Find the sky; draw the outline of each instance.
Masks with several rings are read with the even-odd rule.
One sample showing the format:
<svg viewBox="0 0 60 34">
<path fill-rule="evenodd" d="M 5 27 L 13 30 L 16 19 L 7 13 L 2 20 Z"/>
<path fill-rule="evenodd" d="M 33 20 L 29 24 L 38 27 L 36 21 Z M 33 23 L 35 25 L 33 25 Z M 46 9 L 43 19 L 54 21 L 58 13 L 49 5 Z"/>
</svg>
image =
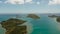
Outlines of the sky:
<svg viewBox="0 0 60 34">
<path fill-rule="evenodd" d="M 25 13 L 60 13 L 60 0 L 0 0 L 0 14 L 15 14 L 18 13 L 16 14 Z"/>
</svg>

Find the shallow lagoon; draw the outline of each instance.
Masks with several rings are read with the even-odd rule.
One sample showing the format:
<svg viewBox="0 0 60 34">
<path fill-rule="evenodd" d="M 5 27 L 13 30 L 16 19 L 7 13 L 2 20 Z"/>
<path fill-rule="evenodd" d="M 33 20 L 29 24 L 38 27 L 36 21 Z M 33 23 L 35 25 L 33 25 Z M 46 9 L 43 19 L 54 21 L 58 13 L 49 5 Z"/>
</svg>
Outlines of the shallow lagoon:
<svg viewBox="0 0 60 34">
<path fill-rule="evenodd" d="M 59 32 L 60 30 L 59 25 L 60 27 L 60 23 L 58 23 L 56 22 L 56 18 L 50 18 L 49 19 L 48 14 L 38 14 L 40 17 L 41 18 L 37 20 L 29 18 L 26 17 L 27 14 L 19 14 L 21 17 L 19 19 L 27 20 L 27 24 L 26 22 L 25 25 L 29 26 L 28 27 L 28 29 L 27 29 L 29 33 L 30 34 L 60 34 Z M 0 21 L 6 20 L 11 17 L 15 17 L 17 15 L 15 14 L 7 14 L 9 15 L 5 14 L 1 14 L 0 17 Z M 5 29 L 1 27 L 1 24 L 0 26 L 0 34 L 4 34 L 4 33 L 6 30 Z M 30 27 L 30 28 L 29 29 L 29 27 Z M 23 24 L 23 25 L 24 25 L 24 24 Z"/>
</svg>

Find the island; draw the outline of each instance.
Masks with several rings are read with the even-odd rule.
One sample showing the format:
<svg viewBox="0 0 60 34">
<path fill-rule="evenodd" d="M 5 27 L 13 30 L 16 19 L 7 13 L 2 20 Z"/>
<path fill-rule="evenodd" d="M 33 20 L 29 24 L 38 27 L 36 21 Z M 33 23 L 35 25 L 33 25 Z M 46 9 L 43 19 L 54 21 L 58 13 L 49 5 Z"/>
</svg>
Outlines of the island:
<svg viewBox="0 0 60 34">
<path fill-rule="evenodd" d="M 38 15 L 34 14 L 28 14 L 27 18 L 28 17 L 34 19 L 40 19 L 40 17 Z"/>
<path fill-rule="evenodd" d="M 56 21 L 59 22 L 60 22 L 60 17 L 57 17 Z"/>
<path fill-rule="evenodd" d="M 54 15 L 50 15 L 47 17 L 53 17 L 51 18 L 60 17 L 55 15 Z"/>
<path fill-rule="evenodd" d="M 5 30 L 6 28 L 6 33 L 4 34 L 27 34 L 27 27 L 25 26 L 17 26 L 22 24 L 26 22 L 27 22 L 27 21 L 19 19 L 11 18 L 7 19 L 9 20 L 1 21 L 2 28 L 3 27 Z"/>
</svg>

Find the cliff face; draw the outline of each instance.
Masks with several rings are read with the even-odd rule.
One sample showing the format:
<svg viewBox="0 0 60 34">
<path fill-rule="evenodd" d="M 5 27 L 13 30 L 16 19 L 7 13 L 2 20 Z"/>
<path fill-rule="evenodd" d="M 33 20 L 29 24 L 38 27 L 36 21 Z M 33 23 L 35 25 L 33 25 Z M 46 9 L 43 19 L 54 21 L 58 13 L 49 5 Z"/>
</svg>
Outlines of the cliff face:
<svg viewBox="0 0 60 34">
<path fill-rule="evenodd" d="M 26 34 L 27 30 L 26 32 L 26 26 L 17 26 L 20 25 L 26 22 L 27 21 L 16 19 L 11 18 L 5 21 L 2 21 L 1 23 L 2 27 L 6 29 L 6 33 L 4 34 L 23 34 L 21 33 Z"/>
</svg>

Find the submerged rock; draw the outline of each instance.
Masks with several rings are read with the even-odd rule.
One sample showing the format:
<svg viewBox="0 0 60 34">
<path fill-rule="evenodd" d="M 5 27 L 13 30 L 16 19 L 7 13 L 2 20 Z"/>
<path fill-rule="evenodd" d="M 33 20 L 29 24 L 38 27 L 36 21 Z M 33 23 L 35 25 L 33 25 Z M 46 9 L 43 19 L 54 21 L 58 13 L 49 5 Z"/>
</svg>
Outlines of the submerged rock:
<svg viewBox="0 0 60 34">
<path fill-rule="evenodd" d="M 27 26 L 17 26 L 20 25 L 26 22 L 26 21 L 18 19 L 12 18 L 9 19 L 5 21 L 2 21 L 1 23 L 2 27 L 6 29 L 6 34 L 22 34 L 22 31 L 25 31 L 24 33 L 26 33 L 26 27 Z"/>
<path fill-rule="evenodd" d="M 40 19 L 40 17 L 35 14 L 28 14 L 27 18 L 28 17 L 34 19 Z"/>
</svg>

